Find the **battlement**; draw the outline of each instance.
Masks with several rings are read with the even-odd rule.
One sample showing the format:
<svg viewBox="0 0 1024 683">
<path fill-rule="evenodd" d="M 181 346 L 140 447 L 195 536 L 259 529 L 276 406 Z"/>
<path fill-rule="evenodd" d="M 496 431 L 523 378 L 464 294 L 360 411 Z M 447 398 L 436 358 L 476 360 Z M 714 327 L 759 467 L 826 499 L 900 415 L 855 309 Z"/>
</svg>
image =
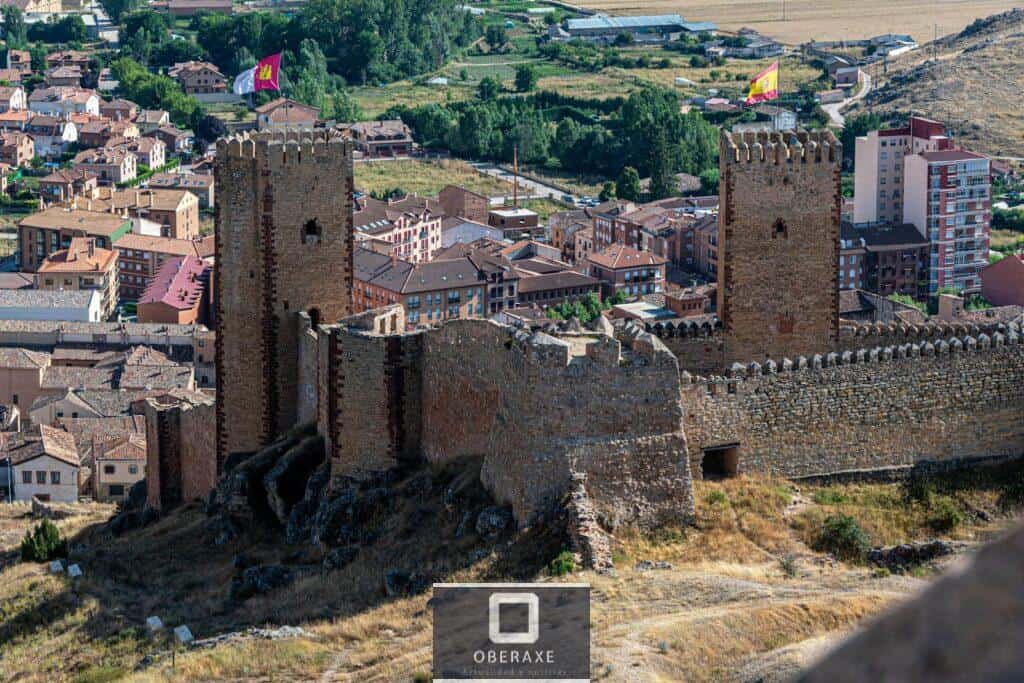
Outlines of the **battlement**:
<svg viewBox="0 0 1024 683">
<path fill-rule="evenodd" d="M 323 159 L 351 156 L 352 148 L 352 141 L 333 129 L 300 130 L 296 129 L 256 132 L 245 132 L 232 135 L 217 141 L 217 159 L 235 158 L 264 159 L 291 164 L 302 163 L 304 158 L 308 162 Z"/>
<path fill-rule="evenodd" d="M 798 162 L 807 163 L 840 164 L 842 159 L 842 145 L 831 132 L 826 130 L 820 131 L 750 132 L 734 133 L 723 130 L 721 135 L 722 157 L 723 163 L 734 164 L 759 162 L 773 164 L 794 163 Z"/>
<path fill-rule="evenodd" d="M 889 363 L 893 361 L 977 352 L 1024 344 L 1024 335 L 1016 323 L 1004 326 L 1004 331 L 971 334 L 967 331 L 932 340 L 924 339 L 916 343 L 906 343 L 894 346 L 879 346 L 814 355 L 810 357 L 799 356 L 746 364 L 734 363 L 728 370 L 727 376 L 699 376 L 683 371 L 683 384 L 698 384 L 706 386 L 711 394 L 723 385 L 735 384 L 736 380 L 759 379 L 782 373 L 813 371 L 842 366 Z"/>
</svg>

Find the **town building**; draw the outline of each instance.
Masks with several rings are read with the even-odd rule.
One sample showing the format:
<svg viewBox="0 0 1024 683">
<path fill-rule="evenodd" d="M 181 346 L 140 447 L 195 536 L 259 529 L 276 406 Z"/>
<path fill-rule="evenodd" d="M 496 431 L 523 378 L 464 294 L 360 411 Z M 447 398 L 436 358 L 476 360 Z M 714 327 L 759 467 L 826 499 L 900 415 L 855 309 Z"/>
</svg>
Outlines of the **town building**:
<svg viewBox="0 0 1024 683">
<path fill-rule="evenodd" d="M 96 120 L 84 123 L 78 126 L 78 138 L 79 146 L 84 149 L 117 145 L 127 140 L 132 140 L 139 137 L 139 130 L 133 122 L 124 120 L 116 121 Z"/>
<path fill-rule="evenodd" d="M 73 87 L 77 87 L 81 85 L 83 74 L 79 68 L 74 66 L 57 66 L 46 70 L 44 78 L 47 86 Z"/>
<path fill-rule="evenodd" d="M 20 167 L 28 165 L 35 155 L 35 147 L 32 137 L 26 134 L 18 132 L 8 132 L 0 134 L 0 162 L 16 167 Z"/>
<path fill-rule="evenodd" d="M 31 73 L 32 69 L 31 64 L 31 54 L 28 50 L 7 49 L 7 68 L 22 73 Z"/>
<path fill-rule="evenodd" d="M 197 94 L 220 93 L 227 91 L 226 76 L 221 72 L 217 66 L 209 62 L 199 61 L 189 61 L 175 64 L 168 70 L 168 76 L 177 80 L 187 94 Z"/>
<path fill-rule="evenodd" d="M 183 256 L 164 261 L 137 302 L 137 318 L 140 323 L 165 323 L 185 325 L 209 322 L 211 266 L 196 256 Z"/>
<path fill-rule="evenodd" d="M 517 240 L 525 238 L 544 237 L 544 230 L 539 221 L 539 215 L 534 211 L 519 207 L 505 207 L 490 210 L 488 216 L 488 225 L 502 230 L 506 239 Z"/>
<path fill-rule="evenodd" d="M 146 456 L 147 452 L 145 436 L 133 436 L 110 438 L 100 438 L 92 450 L 94 493 L 96 500 L 100 502 L 119 502 L 124 500 L 133 485 L 146 477 Z"/>
<path fill-rule="evenodd" d="M 704 33 L 713 34 L 717 29 L 715 24 L 708 22 L 687 22 L 678 14 L 635 16 L 609 16 L 601 13 L 591 16 L 564 20 L 561 28 L 565 32 L 567 40 L 585 40 L 605 44 L 612 44 L 622 34 L 628 35 L 634 43 L 663 43 L 678 40 L 682 35 Z"/>
<path fill-rule="evenodd" d="M 9 320 L 60 321 L 98 322 L 105 319 L 102 294 L 96 290 L 63 290 L 20 289 L 16 290 L 0 290 L 0 317 Z"/>
<path fill-rule="evenodd" d="M 199 235 L 199 199 L 188 190 L 172 189 L 134 188 L 119 190 L 101 186 L 93 197 L 74 200 L 70 205 L 75 208 L 97 211 L 107 211 L 133 220 L 133 232 L 143 235 L 188 240 L 198 239 Z"/>
<path fill-rule="evenodd" d="M 620 292 L 627 297 L 638 297 L 646 294 L 662 292 L 664 288 L 667 259 L 648 252 L 642 252 L 623 244 L 614 244 L 589 255 L 587 261 L 587 273 L 601 282 L 603 297 L 609 298 Z"/>
<path fill-rule="evenodd" d="M 213 209 L 215 200 L 214 189 L 214 179 L 212 175 L 193 173 L 171 173 L 155 173 L 147 182 L 147 187 L 151 189 L 174 189 L 187 190 L 197 197 L 200 209 Z"/>
<path fill-rule="evenodd" d="M 860 226 L 845 223 L 841 225 L 841 248 L 839 260 L 840 289 L 862 289 L 885 296 L 896 294 L 906 295 L 916 299 L 927 297 L 926 291 L 929 243 L 920 233 L 915 226 L 907 223 Z"/>
<path fill-rule="evenodd" d="M 0 86 L 0 112 L 15 111 L 21 111 L 27 109 L 27 103 L 25 91 L 21 86 Z"/>
<path fill-rule="evenodd" d="M 664 308 L 670 311 L 679 318 L 688 318 L 701 316 L 710 313 L 716 294 L 716 287 L 712 285 L 697 285 L 683 289 L 668 291 L 663 294 Z"/>
<path fill-rule="evenodd" d="M 90 199 L 97 197 L 97 178 L 95 174 L 81 169 L 58 169 L 49 175 L 39 179 L 39 194 L 43 201 L 50 204 L 69 202 L 80 197 Z"/>
<path fill-rule="evenodd" d="M 28 107 L 32 112 L 66 119 L 71 113 L 83 113 L 98 116 L 100 99 L 95 91 L 71 86 L 59 86 L 55 87 L 38 88 L 32 92 L 28 99 Z"/>
<path fill-rule="evenodd" d="M 573 246 L 574 250 L 573 261 L 574 264 L 583 264 L 595 250 L 594 228 L 582 228 L 573 233 Z"/>
<path fill-rule="evenodd" d="M 583 299 L 591 295 L 601 298 L 602 283 L 596 278 L 572 269 L 569 264 L 540 256 L 528 257 L 512 261 L 515 272 L 519 276 L 517 295 L 517 303 L 521 306 L 539 306 L 544 308 Z"/>
<path fill-rule="evenodd" d="M 233 13 L 233 4 L 231 0 L 159 0 L 151 6 L 157 11 L 161 11 L 175 17 L 189 17 L 201 13 L 217 13 L 229 15 Z"/>
<path fill-rule="evenodd" d="M 1007 306 L 1011 305 L 1024 306 L 1024 253 L 1017 253 L 1008 255 L 996 262 L 988 266 L 981 271 L 982 286 L 981 294 L 989 302 L 995 306 Z"/>
<path fill-rule="evenodd" d="M 41 424 L 37 430 L 10 435 L 4 440 L 2 451 L 12 468 L 14 481 L 13 486 L 15 500 L 30 501 L 34 498 L 41 501 L 66 502 L 77 502 L 79 493 L 79 457 L 72 435 L 64 430 Z"/>
<path fill-rule="evenodd" d="M 194 134 L 190 131 L 180 129 L 172 125 L 162 125 L 146 134 L 149 137 L 155 137 L 161 140 L 165 146 L 167 155 L 185 154 L 191 151 L 195 141 Z"/>
<path fill-rule="evenodd" d="M 455 318 L 486 317 L 488 311 L 490 275 L 501 273 L 501 294 L 506 286 L 514 287 L 514 277 L 510 264 L 490 255 L 478 254 L 439 259 L 430 262 L 416 263 L 400 260 L 357 246 L 353 259 L 353 301 L 355 313 L 394 303 L 403 304 L 409 326 L 427 325 Z M 508 305 L 508 298 L 501 296 L 503 305 Z M 496 291 L 499 287 L 496 277 L 493 287 Z"/>
<path fill-rule="evenodd" d="M 26 411 L 39 396 L 43 370 L 50 365 L 50 353 L 26 348 L 5 346 L 0 348 L 0 399 L 4 405 L 12 405 Z M 8 325 L 15 324 L 12 320 Z"/>
<path fill-rule="evenodd" d="M 979 293 L 982 285 L 980 274 L 988 262 L 991 215 L 991 179 L 989 161 L 985 156 L 971 152 L 949 149 L 940 151 L 929 151 L 906 156 L 904 174 L 904 210 L 903 221 L 915 225 L 929 241 L 928 281 L 927 294 L 934 297 L 943 288 L 951 287 L 964 294 Z"/>
<path fill-rule="evenodd" d="M 97 148 L 83 151 L 76 155 L 72 162 L 74 168 L 90 172 L 96 175 L 101 185 L 111 185 L 134 180 L 137 175 L 137 157 L 133 153 L 121 148 Z"/>
<path fill-rule="evenodd" d="M 413 142 L 411 130 L 401 119 L 357 122 L 347 126 L 352 136 L 356 150 L 371 158 L 407 156 L 413 152 Z"/>
<path fill-rule="evenodd" d="M 504 233 L 499 229 L 468 219 L 460 217 L 447 217 L 442 220 L 441 229 L 441 248 L 447 248 L 457 244 L 468 244 L 481 239 L 487 239 L 501 241 L 504 237 Z"/>
<path fill-rule="evenodd" d="M 101 294 L 101 319 L 108 319 L 115 313 L 118 303 L 118 256 L 116 251 L 96 247 L 96 242 L 94 238 L 79 237 L 72 239 L 68 248 L 51 254 L 41 263 L 35 276 L 35 285 L 37 289 L 51 291 L 71 291 L 75 290 L 96 291 Z"/>
<path fill-rule="evenodd" d="M 214 249 L 214 237 L 209 237 L 199 240 L 178 239 L 130 233 L 121 238 L 116 245 L 120 261 L 120 298 L 124 301 L 136 302 L 143 297 L 146 290 L 164 262 L 168 260 L 186 256 L 202 259 L 212 257 Z"/>
<path fill-rule="evenodd" d="M 319 115 L 319 109 L 285 98 L 279 98 L 255 108 L 255 112 L 257 116 L 257 129 L 262 131 L 285 128 L 312 128 L 317 122 Z"/>
<path fill-rule="evenodd" d="M 357 242 L 361 237 L 368 237 L 392 244 L 391 253 L 396 257 L 413 263 L 428 262 L 441 246 L 442 220 L 444 216 L 443 207 L 435 200 L 411 194 L 396 200 L 379 200 L 365 196 L 356 200 L 356 208 L 353 219 Z"/>
<path fill-rule="evenodd" d="M 450 218 L 459 217 L 478 223 L 487 223 L 490 204 L 489 197 L 467 189 L 463 187 L 449 184 L 444 187 L 438 194 L 438 201 L 442 207 L 445 215 Z"/>
<path fill-rule="evenodd" d="M 131 231 L 131 222 L 121 217 L 107 213 L 68 209 L 61 207 L 52 207 L 25 217 L 19 224 L 19 250 L 22 270 L 33 273 L 48 255 L 70 246 L 71 239 L 75 237 L 96 237 L 96 246 L 106 250 Z"/>
<path fill-rule="evenodd" d="M 154 169 L 164 166 L 166 162 L 166 145 L 161 139 L 154 137 L 140 137 L 128 141 L 123 147 L 136 156 L 139 164 L 144 165 L 150 169 Z"/>
<path fill-rule="evenodd" d="M 101 101 L 99 108 L 100 115 L 113 121 L 135 121 L 139 110 L 137 104 L 127 99 L 117 98 L 109 101 Z"/>
<path fill-rule="evenodd" d="M 33 115 L 27 120 L 24 130 L 33 140 L 35 149 L 35 155 L 46 159 L 59 158 L 78 142 L 78 129 L 74 122 L 56 117 L 43 115 Z"/>
<path fill-rule="evenodd" d="M 47 68 L 66 67 L 76 67 L 80 72 L 85 72 L 89 70 L 91 57 L 88 52 L 71 49 L 66 49 L 47 54 L 45 58 Z"/>
<path fill-rule="evenodd" d="M 147 135 L 161 127 L 170 125 L 170 120 L 169 113 L 164 110 L 152 110 L 144 109 L 139 111 L 134 120 L 142 135 Z"/>
</svg>

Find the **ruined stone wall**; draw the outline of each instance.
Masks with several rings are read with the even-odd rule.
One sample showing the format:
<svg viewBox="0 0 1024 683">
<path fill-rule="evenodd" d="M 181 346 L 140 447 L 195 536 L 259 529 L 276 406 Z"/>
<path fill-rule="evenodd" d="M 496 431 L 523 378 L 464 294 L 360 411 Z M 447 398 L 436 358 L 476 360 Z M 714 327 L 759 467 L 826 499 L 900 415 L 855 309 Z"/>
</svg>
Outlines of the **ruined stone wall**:
<svg viewBox="0 0 1024 683">
<path fill-rule="evenodd" d="M 325 371 L 321 376 L 323 390 L 319 422 L 321 434 L 325 436 L 327 451 L 331 459 L 333 478 L 350 477 L 358 479 L 372 473 L 384 471 L 419 456 L 420 440 L 421 335 L 382 335 L 342 324 L 321 328 L 324 340 L 321 350 Z"/>
<path fill-rule="evenodd" d="M 156 509 L 166 509 L 195 500 L 204 499 L 216 484 L 218 475 L 217 462 L 214 456 L 216 443 L 216 409 L 214 400 L 196 396 L 190 400 L 147 399 L 145 406 L 147 445 L 147 505 Z"/>
<path fill-rule="evenodd" d="M 215 283 L 219 331 L 217 336 L 218 462 L 222 463 L 228 452 L 256 450 L 296 423 L 299 412 L 299 330 L 295 314 L 305 310 L 314 322 L 337 320 L 350 312 L 352 279 L 352 172 L 351 143 L 328 132 L 288 132 L 236 137 L 219 141 L 214 174 L 221 189 L 216 208 L 216 246 Z"/>
<path fill-rule="evenodd" d="M 298 317 L 298 346 L 299 356 L 298 363 L 297 424 L 304 424 L 316 422 L 318 418 L 317 411 L 317 395 L 319 341 L 317 332 L 313 327 L 309 315 L 305 312 L 299 312 Z"/>
<path fill-rule="evenodd" d="M 739 472 L 758 472 L 795 477 L 912 466 L 916 463 L 1024 455 L 1024 351 L 1018 331 L 1011 327 L 1008 332 L 869 349 L 735 367 L 727 377 L 683 378 L 684 425 L 693 475 L 699 479 L 704 448 L 738 445 Z"/>
<path fill-rule="evenodd" d="M 837 270 L 839 251 L 841 145 L 830 132 L 732 134 L 723 130 L 720 147 L 720 183 L 718 316 L 723 324 L 726 362 L 812 353 L 831 347 L 837 341 L 839 318 Z"/>
<path fill-rule="evenodd" d="M 652 336 L 639 332 L 620 353 L 620 341 L 602 336 L 565 341 L 538 332 L 531 336 L 487 321 L 454 321 L 423 335 L 423 454 L 433 463 L 442 464 L 464 456 L 484 456 L 481 479 L 498 501 L 511 504 L 521 525 L 549 510 L 568 489 L 573 471 L 585 472 L 606 522 L 649 525 L 669 520 L 682 521 L 692 513 L 689 478 L 682 456 L 685 450 L 678 396 L 678 366 L 673 356 Z M 667 496 L 664 487 L 676 489 L 678 496 Z"/>
</svg>

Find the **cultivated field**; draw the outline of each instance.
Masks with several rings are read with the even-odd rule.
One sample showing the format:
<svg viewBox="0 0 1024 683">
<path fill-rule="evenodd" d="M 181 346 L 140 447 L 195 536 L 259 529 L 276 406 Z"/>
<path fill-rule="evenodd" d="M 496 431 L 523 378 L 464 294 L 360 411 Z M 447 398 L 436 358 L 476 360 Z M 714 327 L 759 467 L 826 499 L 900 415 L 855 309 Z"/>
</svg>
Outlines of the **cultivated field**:
<svg viewBox="0 0 1024 683">
<path fill-rule="evenodd" d="M 1007 10 L 1019 5 L 1019 0 L 861 0 L 857 3 L 845 0 L 654 0 L 587 0 L 582 6 L 607 13 L 636 14 L 679 13 L 689 20 L 711 21 L 728 30 L 750 27 L 788 43 L 796 44 L 810 40 L 837 40 L 863 38 L 889 32 L 910 34 L 920 42 L 932 39 L 937 23 L 939 36 L 959 31 L 975 19 Z M 781 19 L 784 4 L 786 20 Z"/>
<path fill-rule="evenodd" d="M 459 185 L 473 191 L 489 196 L 511 195 L 513 186 L 506 182 L 479 172 L 464 161 L 455 159 L 423 160 L 402 159 L 394 161 L 361 161 L 354 164 L 355 182 L 356 188 L 367 193 L 400 188 L 406 192 L 433 196 L 448 184 Z"/>
</svg>

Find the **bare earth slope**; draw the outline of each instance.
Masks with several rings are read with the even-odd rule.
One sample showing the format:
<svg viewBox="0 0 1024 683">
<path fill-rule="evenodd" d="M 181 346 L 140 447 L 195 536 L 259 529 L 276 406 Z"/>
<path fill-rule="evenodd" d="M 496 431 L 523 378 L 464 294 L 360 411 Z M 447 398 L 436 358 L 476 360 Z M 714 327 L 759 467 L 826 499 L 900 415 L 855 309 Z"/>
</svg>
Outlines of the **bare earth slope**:
<svg viewBox="0 0 1024 683">
<path fill-rule="evenodd" d="M 890 68 L 888 78 L 868 95 L 865 101 L 849 114 L 866 109 L 895 118 L 914 113 L 948 123 L 960 144 L 973 150 L 997 156 L 1024 157 L 1024 110 L 1021 105 L 1024 81 L 1024 10 L 1019 9 L 984 19 L 957 34 L 945 37 L 934 43 L 937 60 L 931 61 L 932 44 L 905 56 Z"/>
</svg>

